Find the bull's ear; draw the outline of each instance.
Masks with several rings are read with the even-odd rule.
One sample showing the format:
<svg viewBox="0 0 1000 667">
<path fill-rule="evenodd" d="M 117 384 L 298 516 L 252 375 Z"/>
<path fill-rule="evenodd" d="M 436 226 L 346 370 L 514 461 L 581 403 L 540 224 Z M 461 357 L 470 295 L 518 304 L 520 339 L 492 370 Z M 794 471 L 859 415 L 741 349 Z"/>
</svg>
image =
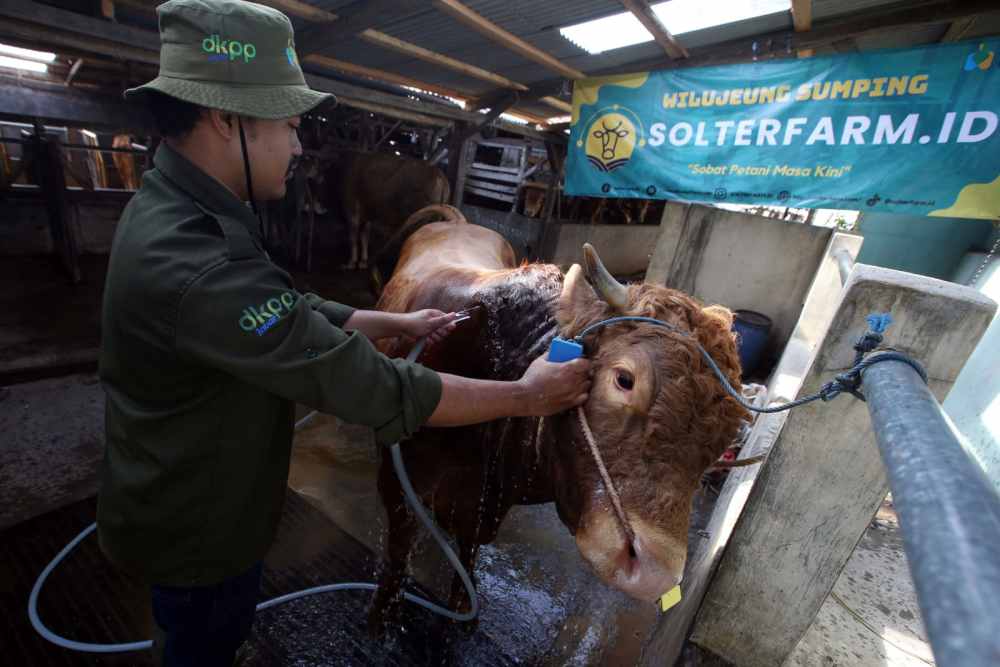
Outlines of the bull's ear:
<svg viewBox="0 0 1000 667">
<path fill-rule="evenodd" d="M 701 344 L 722 370 L 727 373 L 734 384 L 739 381 L 740 373 L 740 365 L 735 340 L 735 336 L 732 331 L 733 319 L 733 313 L 727 308 L 717 305 L 701 308 L 701 322 L 696 322 L 694 329 Z"/>
<path fill-rule="evenodd" d="M 596 293 L 584 277 L 582 267 L 577 264 L 573 264 L 566 274 L 564 280 L 563 289 L 559 298 L 556 314 L 557 321 L 564 335 L 574 335 L 586 324 L 597 319 L 598 315 L 604 311 L 606 304 L 600 300 Z"/>
<path fill-rule="evenodd" d="M 702 313 L 707 316 L 718 320 L 724 325 L 727 330 L 732 329 L 733 319 L 733 313 L 726 307 L 719 305 L 713 305 L 702 308 Z"/>
</svg>

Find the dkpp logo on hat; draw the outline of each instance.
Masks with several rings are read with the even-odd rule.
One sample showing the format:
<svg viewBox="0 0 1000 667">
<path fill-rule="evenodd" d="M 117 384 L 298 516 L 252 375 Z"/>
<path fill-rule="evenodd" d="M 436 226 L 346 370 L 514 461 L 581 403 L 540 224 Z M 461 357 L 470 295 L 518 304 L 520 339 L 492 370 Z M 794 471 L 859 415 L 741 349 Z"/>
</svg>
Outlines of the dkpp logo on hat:
<svg viewBox="0 0 1000 667">
<path fill-rule="evenodd" d="M 213 61 L 220 61 L 227 60 L 231 61 L 242 58 L 246 64 L 256 56 L 256 47 L 251 42 L 244 43 L 237 40 L 229 40 L 220 38 L 220 34 L 213 34 L 206 37 L 202 42 L 202 50 L 209 54 L 208 60 Z"/>
</svg>

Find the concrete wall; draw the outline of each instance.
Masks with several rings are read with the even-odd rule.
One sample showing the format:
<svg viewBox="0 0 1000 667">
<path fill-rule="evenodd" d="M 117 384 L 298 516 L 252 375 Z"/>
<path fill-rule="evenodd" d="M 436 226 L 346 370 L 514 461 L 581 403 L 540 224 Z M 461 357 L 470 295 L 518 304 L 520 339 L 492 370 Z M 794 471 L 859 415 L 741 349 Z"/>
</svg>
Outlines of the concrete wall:
<svg viewBox="0 0 1000 667">
<path fill-rule="evenodd" d="M 652 225 L 597 225 L 560 223 L 552 226 L 549 237 L 545 242 L 545 259 L 566 268 L 582 261 L 582 245 L 589 242 L 595 247 L 608 270 L 616 276 L 632 276 L 646 272 L 656 241 L 660 233 L 660 227 Z"/>
<path fill-rule="evenodd" d="M 862 219 L 860 229 L 865 238 L 865 243 L 857 262 L 889 268 L 951 281 L 954 273 L 966 252 L 972 249 L 981 249 L 986 243 L 991 231 L 991 221 L 928 217 L 873 213 L 865 213 Z"/>
<path fill-rule="evenodd" d="M 765 357 L 774 357 L 787 342 L 801 313 L 806 296 L 833 232 L 831 228 L 810 226 L 692 204 L 669 203 L 665 209 L 659 237 L 646 276 L 646 282 L 661 284 L 687 292 L 708 303 L 717 303 L 733 309 L 747 309 L 761 312 L 773 320 L 773 329 Z"/>
<path fill-rule="evenodd" d="M 771 667 L 782 664 L 808 628 L 889 489 L 865 402 L 842 396 L 831 403 L 816 401 L 793 410 L 763 464 L 700 611 L 691 640 L 741 667 Z M 945 397 L 994 315 L 996 304 L 972 289 L 917 275 L 859 264 L 855 266 L 836 306 L 836 312 L 800 386 L 799 396 L 813 393 L 837 373 L 852 365 L 856 338 L 867 329 L 866 315 L 890 312 L 894 321 L 885 334 L 884 344 L 920 360 L 928 372 L 930 390 L 939 401 Z"/>
<path fill-rule="evenodd" d="M 1000 490 L 1000 374 L 996 373 L 1000 365 L 1000 318 L 995 316 L 982 339 L 963 368 L 943 405 L 970 450 L 980 463 L 995 486 Z M 994 258 L 991 264 L 973 285 L 979 292 L 1000 303 L 1000 260 Z M 981 253 L 972 253 L 967 262 L 972 272 L 982 263 L 986 256 Z M 957 282 L 967 282 L 971 275 L 960 266 L 960 272 L 965 279 Z"/>
</svg>

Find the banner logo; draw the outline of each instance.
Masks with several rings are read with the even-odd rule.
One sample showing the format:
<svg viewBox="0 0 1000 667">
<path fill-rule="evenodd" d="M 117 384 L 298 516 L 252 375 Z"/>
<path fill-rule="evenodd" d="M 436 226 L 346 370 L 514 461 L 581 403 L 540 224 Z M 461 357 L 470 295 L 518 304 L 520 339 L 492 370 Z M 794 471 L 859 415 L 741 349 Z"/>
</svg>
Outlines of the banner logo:
<svg viewBox="0 0 1000 667">
<path fill-rule="evenodd" d="M 641 131 L 642 125 L 637 115 L 629 109 L 615 105 L 609 110 L 601 110 L 589 124 L 585 142 L 581 139 L 576 146 L 584 148 L 588 161 L 601 172 L 611 172 L 626 165 L 631 159 L 636 147 L 644 147 L 646 143 Z"/>
<path fill-rule="evenodd" d="M 971 71 L 975 69 L 979 69 L 985 71 L 990 68 L 994 60 L 994 51 L 987 51 L 985 43 L 981 43 L 977 51 L 968 55 L 963 66 L 965 71 Z"/>
</svg>

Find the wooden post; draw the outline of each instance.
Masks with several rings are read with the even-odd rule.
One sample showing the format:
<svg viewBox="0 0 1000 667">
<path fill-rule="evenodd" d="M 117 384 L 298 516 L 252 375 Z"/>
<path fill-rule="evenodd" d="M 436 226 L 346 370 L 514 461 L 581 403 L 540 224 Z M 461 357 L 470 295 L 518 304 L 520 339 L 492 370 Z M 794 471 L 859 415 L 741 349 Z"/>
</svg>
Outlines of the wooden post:
<svg viewBox="0 0 1000 667">
<path fill-rule="evenodd" d="M 846 395 L 829 402 L 815 402 L 793 410 L 762 468 L 704 601 L 691 640 L 741 667 L 771 667 L 782 664 L 808 629 L 889 488 L 865 403 Z M 810 360 L 799 395 L 813 394 L 834 375 L 853 366 L 853 343 L 868 327 L 865 318 L 872 313 L 890 313 L 893 319 L 882 344 L 910 355 L 924 365 L 930 378 L 929 387 L 938 400 L 943 399 L 991 320 L 997 305 L 971 288 L 903 272 L 857 264 L 849 276 L 831 325 L 814 355 L 806 349 L 802 357 Z M 774 384 L 782 383 L 780 367 Z"/>
<path fill-rule="evenodd" d="M 452 188 L 452 204 L 460 209 L 464 200 L 464 187 L 469 165 L 471 161 L 470 148 L 474 153 L 475 143 L 473 139 L 467 137 L 467 129 L 464 124 L 457 123 L 449 139 L 447 176 Z"/>
<path fill-rule="evenodd" d="M 545 146 L 549 162 L 550 174 L 549 187 L 546 194 L 546 200 L 544 206 L 543 218 L 547 226 L 551 222 L 555 206 L 560 196 L 560 186 L 564 165 L 564 161 L 557 148 L 552 142 L 546 141 Z"/>
<path fill-rule="evenodd" d="M 523 184 L 526 176 L 528 156 L 531 150 L 531 144 L 530 140 L 526 140 L 524 145 L 521 149 L 518 164 L 518 182 L 514 194 L 514 199 L 510 210 L 507 217 L 507 221 L 510 221 L 517 208 L 523 188 Z"/>
<path fill-rule="evenodd" d="M 55 251 L 74 285 L 82 280 L 78 257 L 77 243 L 70 222 L 69 209 L 66 197 L 66 187 L 62 151 L 58 139 L 45 137 L 40 123 L 36 122 L 36 130 L 33 140 L 35 179 L 41 188 L 47 210 L 49 225 Z"/>
</svg>

